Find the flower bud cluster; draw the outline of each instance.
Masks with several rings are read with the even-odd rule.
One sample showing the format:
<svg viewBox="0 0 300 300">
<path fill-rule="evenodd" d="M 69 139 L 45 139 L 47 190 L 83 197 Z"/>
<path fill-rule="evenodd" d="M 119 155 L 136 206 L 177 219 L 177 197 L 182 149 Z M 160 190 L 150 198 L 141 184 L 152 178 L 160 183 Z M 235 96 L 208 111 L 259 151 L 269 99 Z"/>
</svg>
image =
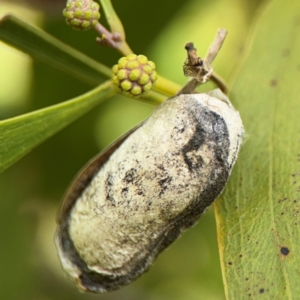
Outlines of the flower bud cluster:
<svg viewBox="0 0 300 300">
<path fill-rule="evenodd" d="M 155 64 L 151 61 L 149 61 L 147 57 L 143 55 L 130 54 L 130 55 L 121 58 L 118 62 L 113 68 L 113 83 L 117 86 L 126 94 L 134 96 L 138 96 L 147 91 L 151 89 L 158 77 Z"/>
<path fill-rule="evenodd" d="M 99 11 L 100 7 L 99 4 L 91 0 L 68 0 L 65 8 L 63 11 L 63 15 L 66 19 L 66 23 L 74 29 L 81 30 L 87 30 L 93 27 L 97 24 L 100 17 L 100 13 Z"/>
</svg>

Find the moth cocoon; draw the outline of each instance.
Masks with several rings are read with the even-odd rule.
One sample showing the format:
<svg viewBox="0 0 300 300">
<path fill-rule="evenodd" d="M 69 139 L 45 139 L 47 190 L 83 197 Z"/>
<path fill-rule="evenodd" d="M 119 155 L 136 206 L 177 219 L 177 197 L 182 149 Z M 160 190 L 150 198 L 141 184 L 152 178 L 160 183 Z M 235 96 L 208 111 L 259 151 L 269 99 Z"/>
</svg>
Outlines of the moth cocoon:
<svg viewBox="0 0 300 300">
<path fill-rule="evenodd" d="M 244 131 L 239 113 L 235 110 L 226 96 L 216 89 L 212 94 L 182 94 L 166 101 L 158 107 L 151 116 L 134 130 L 128 133 L 88 164 L 75 181 L 69 191 L 61 209 L 56 236 L 56 244 L 62 266 L 82 291 L 102 292 L 115 290 L 135 280 L 148 269 L 162 251 L 181 235 L 184 230 L 192 226 L 223 190 L 237 158 Z"/>
</svg>

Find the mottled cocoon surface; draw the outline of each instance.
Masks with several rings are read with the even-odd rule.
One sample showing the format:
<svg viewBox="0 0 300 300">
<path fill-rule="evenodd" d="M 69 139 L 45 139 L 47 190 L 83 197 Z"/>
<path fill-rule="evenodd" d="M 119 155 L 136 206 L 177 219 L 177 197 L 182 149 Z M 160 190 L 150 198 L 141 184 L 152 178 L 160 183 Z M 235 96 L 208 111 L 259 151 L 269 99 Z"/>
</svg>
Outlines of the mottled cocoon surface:
<svg viewBox="0 0 300 300">
<path fill-rule="evenodd" d="M 217 198 L 224 188 L 238 155 L 244 131 L 240 115 L 218 89 L 215 93 L 218 98 L 205 94 L 191 94 L 177 96 L 166 101 L 157 108 L 152 115 L 135 130 L 128 133 L 96 158 L 86 167 L 73 184 L 67 195 L 60 214 L 56 238 L 57 249 L 64 268 L 80 289 L 96 292 L 112 291 L 132 282 L 148 269 L 155 260 L 158 254 L 178 238 L 183 231 L 193 225 L 209 205 Z"/>
</svg>

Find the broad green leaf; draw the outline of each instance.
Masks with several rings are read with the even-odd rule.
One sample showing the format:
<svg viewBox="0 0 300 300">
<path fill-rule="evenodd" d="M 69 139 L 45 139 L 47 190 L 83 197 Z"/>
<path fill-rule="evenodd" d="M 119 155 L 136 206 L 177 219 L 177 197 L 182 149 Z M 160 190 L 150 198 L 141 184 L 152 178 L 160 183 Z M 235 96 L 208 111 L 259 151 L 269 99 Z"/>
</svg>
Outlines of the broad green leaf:
<svg viewBox="0 0 300 300">
<path fill-rule="evenodd" d="M 115 93 L 115 89 L 112 85 L 111 81 L 107 81 L 96 88 L 80 96 L 65 102 L 9 119 L 0 122 L 0 173 L 35 147 L 60 130 L 111 96 Z"/>
<path fill-rule="evenodd" d="M 227 299 L 299 299 L 300 295 L 300 123 L 300 86 L 299 82 L 300 72 L 300 1 L 292 1 L 274 0 L 260 17 L 256 27 L 254 39 L 248 56 L 233 87 L 232 97 L 244 121 L 247 136 L 231 178 L 223 196 L 215 205 L 217 220 L 219 244 L 224 282 Z"/>
<path fill-rule="evenodd" d="M 102 82 L 105 77 L 111 78 L 111 69 L 58 40 L 44 31 L 29 24 L 21 20 L 14 16 L 9 15 L 0 20 L 0 39 L 4 42 L 28 54 L 33 58 L 48 64 L 65 72 L 77 78 L 94 86 Z"/>
</svg>

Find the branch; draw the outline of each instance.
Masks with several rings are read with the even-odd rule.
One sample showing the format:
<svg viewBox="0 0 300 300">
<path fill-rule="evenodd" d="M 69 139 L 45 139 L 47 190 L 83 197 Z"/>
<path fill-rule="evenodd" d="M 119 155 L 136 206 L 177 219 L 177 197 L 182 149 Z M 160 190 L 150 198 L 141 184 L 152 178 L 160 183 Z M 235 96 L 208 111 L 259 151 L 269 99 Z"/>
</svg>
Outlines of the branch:
<svg viewBox="0 0 300 300">
<path fill-rule="evenodd" d="M 193 43 L 187 43 L 185 47 L 187 51 L 187 59 L 185 62 L 183 67 L 184 75 L 192 78 L 180 91 L 177 95 L 189 93 L 193 93 L 197 86 L 206 82 L 211 79 L 226 95 L 229 91 L 225 82 L 217 73 L 213 72 L 211 65 L 221 48 L 228 32 L 224 29 L 218 29 L 217 34 L 213 42 L 210 47 L 206 56 L 203 60 L 197 56 L 197 49 L 195 48 Z"/>
</svg>

